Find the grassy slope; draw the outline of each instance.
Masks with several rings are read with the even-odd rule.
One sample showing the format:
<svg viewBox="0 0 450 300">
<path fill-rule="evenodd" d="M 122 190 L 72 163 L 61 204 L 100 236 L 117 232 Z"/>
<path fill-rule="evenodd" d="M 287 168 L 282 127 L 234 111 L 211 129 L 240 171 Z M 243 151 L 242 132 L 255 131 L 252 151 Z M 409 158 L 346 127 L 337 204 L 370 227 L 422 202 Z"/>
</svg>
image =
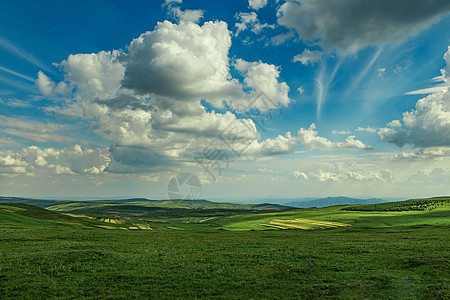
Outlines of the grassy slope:
<svg viewBox="0 0 450 300">
<path fill-rule="evenodd" d="M 36 226 L 42 227 L 57 226 L 76 226 L 87 227 L 95 225 L 94 223 L 89 221 L 64 215 L 59 213 L 54 212 L 38 207 L 26 204 L 10 204 L 4 203 L 0 205 L 0 227 L 7 228 L 28 228 Z"/>
<path fill-rule="evenodd" d="M 433 197 L 435 198 L 419 199 L 413 199 L 405 201 L 382 203 L 377 204 L 361 205 L 357 205 L 346 207 L 345 206 L 344 210 L 355 211 L 421 211 L 432 210 L 438 208 L 442 208 L 446 206 L 450 206 L 450 197 Z"/>
<path fill-rule="evenodd" d="M 140 218 L 149 222 L 150 226 L 155 227 L 173 226 L 186 229 L 217 228 L 229 230 L 278 230 L 262 225 L 278 220 L 292 220 L 298 218 L 305 218 L 317 221 L 339 222 L 356 227 L 375 228 L 396 226 L 431 225 L 450 225 L 450 204 L 448 200 L 442 201 L 442 205 L 435 206 L 436 198 L 427 200 L 420 200 L 422 205 L 428 203 L 430 208 L 422 211 L 410 210 L 411 207 L 417 207 L 417 201 L 414 200 L 384 204 L 383 210 L 393 205 L 393 211 L 379 211 L 379 204 L 369 205 L 336 206 L 324 208 L 277 210 L 261 210 L 237 209 L 233 205 L 228 209 L 221 208 L 207 209 L 204 203 L 199 204 L 202 208 L 196 207 L 190 209 L 184 208 L 174 208 L 167 207 L 167 202 L 173 207 L 173 201 L 130 201 L 125 204 L 99 202 L 79 203 L 71 203 L 48 208 L 57 211 L 69 211 L 76 214 L 85 214 L 107 216 L 124 216 Z M 154 208 L 155 202 L 161 203 L 166 206 Z M 408 211 L 395 211 L 401 206 Z M 185 206 L 187 201 L 180 201 Z M 207 205 L 215 205 L 213 202 Z M 359 208 L 364 208 L 361 212 Z"/>
<path fill-rule="evenodd" d="M 354 227 L 365 228 L 377 228 L 397 226 L 432 225 L 450 225 L 450 206 L 443 207 L 429 211 L 388 212 L 384 212 L 348 211 L 342 210 L 343 206 L 333 206 L 333 207 L 286 211 L 284 212 L 268 213 L 253 215 L 244 214 L 220 219 L 215 221 L 216 224 L 230 230 L 266 230 L 267 227 L 260 225 L 275 220 L 284 219 L 307 218 L 313 220 L 339 222 L 351 225 Z"/>
<path fill-rule="evenodd" d="M 61 214 L 27 206 L 9 205 L 0 208 L 0 293 L 5 297 L 43 298 L 50 297 L 140 298 L 144 297 L 267 298 L 342 298 L 367 299 L 380 298 L 403 299 L 448 299 L 450 295 L 449 264 L 449 210 L 444 208 L 418 212 L 363 212 L 345 211 L 339 207 L 288 211 L 262 214 L 252 213 L 207 218 L 192 216 L 182 221 L 173 219 L 162 220 L 168 225 L 185 224 L 189 231 L 165 230 L 139 231 L 105 230 L 91 226 L 96 220 L 81 221 Z M 312 231 L 298 230 L 274 230 L 258 225 L 272 219 L 300 218 L 349 223 L 351 227 Z M 218 228 L 239 229 L 244 231 L 210 230 Z M 207 220 L 203 222 L 183 223 L 188 220 Z M 74 220 L 87 226 L 70 225 Z M 256 231 L 247 231 L 250 229 L 267 229 Z"/>
<path fill-rule="evenodd" d="M 134 206 L 138 206 L 142 208 L 164 208 L 187 209 L 212 209 L 245 210 L 259 210 L 263 209 L 268 210 L 279 210 L 288 209 L 289 207 L 273 204 L 245 204 L 225 203 L 205 201 L 195 201 L 173 200 L 157 200 L 135 199 L 128 199 L 124 200 L 95 201 L 85 202 L 79 202 L 63 203 L 55 205 L 49 207 L 49 209 L 56 211 L 70 211 L 86 209 L 95 209 L 99 210 L 104 209 L 127 207 Z"/>
</svg>

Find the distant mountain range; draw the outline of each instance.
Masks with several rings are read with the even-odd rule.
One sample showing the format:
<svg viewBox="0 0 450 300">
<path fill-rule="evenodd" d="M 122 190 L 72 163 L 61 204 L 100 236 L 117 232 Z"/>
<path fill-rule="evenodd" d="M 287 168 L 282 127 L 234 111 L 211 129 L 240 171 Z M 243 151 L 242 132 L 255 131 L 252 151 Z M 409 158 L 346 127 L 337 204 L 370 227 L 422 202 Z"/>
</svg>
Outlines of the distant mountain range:
<svg viewBox="0 0 450 300">
<path fill-rule="evenodd" d="M 366 204 L 371 204 L 382 203 L 392 201 L 390 200 L 386 200 L 377 198 L 363 199 L 354 198 L 339 196 L 341 197 L 330 197 L 311 200 L 303 201 L 294 201 L 285 203 L 286 206 L 301 208 L 322 207 L 332 206 L 337 205 L 343 205 Z"/>
</svg>

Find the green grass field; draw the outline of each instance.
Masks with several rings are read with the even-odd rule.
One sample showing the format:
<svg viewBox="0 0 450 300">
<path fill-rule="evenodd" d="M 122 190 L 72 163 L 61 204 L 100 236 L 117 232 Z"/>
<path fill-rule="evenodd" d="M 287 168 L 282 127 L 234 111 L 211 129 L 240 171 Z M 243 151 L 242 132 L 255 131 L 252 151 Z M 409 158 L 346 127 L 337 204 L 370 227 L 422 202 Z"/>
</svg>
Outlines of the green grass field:
<svg viewBox="0 0 450 300">
<path fill-rule="evenodd" d="M 430 206 L 425 210 L 381 211 L 367 206 L 362 210 L 352 210 L 354 206 L 338 206 L 323 208 L 268 211 L 233 208 L 190 209 L 163 207 L 141 212 L 142 202 L 134 212 L 129 202 L 122 212 L 118 207 L 93 211 L 89 206 L 56 211 L 23 204 L 0 204 L 0 298 L 170 298 L 299 299 L 450 299 L 449 241 L 450 237 L 450 208 L 448 204 Z M 133 218 L 133 213 L 142 214 Z"/>
</svg>

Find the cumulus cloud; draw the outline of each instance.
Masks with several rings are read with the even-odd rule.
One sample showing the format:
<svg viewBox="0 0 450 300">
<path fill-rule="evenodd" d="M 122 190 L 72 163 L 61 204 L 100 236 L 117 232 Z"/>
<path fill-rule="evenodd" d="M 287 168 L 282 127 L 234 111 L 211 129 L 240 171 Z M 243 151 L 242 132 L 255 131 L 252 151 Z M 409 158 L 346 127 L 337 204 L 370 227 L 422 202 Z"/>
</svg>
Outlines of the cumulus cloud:
<svg viewBox="0 0 450 300">
<path fill-rule="evenodd" d="M 239 59 L 234 63 L 234 67 L 243 74 L 245 75 L 244 84 L 255 92 L 251 94 L 256 96 L 261 93 L 270 99 L 273 104 L 279 103 L 284 106 L 288 105 L 291 101 L 288 94 L 290 89 L 287 83 L 278 81 L 280 74 L 280 68 L 274 65 L 261 62 L 249 62 Z M 258 103 L 254 103 L 257 107 L 263 109 Z M 276 107 L 272 106 L 271 108 L 275 109 Z"/>
<path fill-rule="evenodd" d="M 249 7 L 255 10 L 257 10 L 266 6 L 267 4 L 267 0 L 249 0 Z"/>
<path fill-rule="evenodd" d="M 246 30 L 249 30 L 256 34 L 258 34 L 265 28 L 274 28 L 274 25 L 270 25 L 266 23 L 262 24 L 259 20 L 257 15 L 255 12 L 245 13 L 242 12 L 237 14 L 236 13 L 235 18 L 239 21 L 234 25 L 237 29 L 235 35 L 238 36 L 240 32 L 242 32 Z"/>
<path fill-rule="evenodd" d="M 0 149 L 0 175 L 7 176 L 18 175 L 16 174 L 26 173 L 27 168 L 28 164 L 24 161 L 21 159 L 20 155 L 11 151 L 1 151 Z"/>
<path fill-rule="evenodd" d="M 253 154 L 267 156 L 279 155 L 284 154 L 293 153 L 298 142 L 298 138 L 291 135 L 288 131 L 285 136 L 280 135 L 274 139 L 269 139 L 271 138 L 265 140 L 260 143 L 255 143 L 248 149 L 246 153 L 250 155 Z"/>
<path fill-rule="evenodd" d="M 198 23 L 203 17 L 204 12 L 201 10 L 183 10 L 178 7 L 175 7 L 170 10 L 176 19 L 182 22 L 189 22 Z"/>
<path fill-rule="evenodd" d="M 109 141 L 112 160 L 104 170 L 109 172 L 136 173 L 188 164 L 201 152 L 204 145 L 215 145 L 225 151 L 228 147 L 221 142 L 220 135 L 234 124 L 233 143 L 246 145 L 248 149 L 247 157 L 270 156 L 292 152 L 297 140 L 288 133 L 272 139 L 262 140 L 254 122 L 251 118 L 239 118 L 230 111 L 218 113 L 214 110 L 208 111 L 201 102 L 206 101 L 219 108 L 233 108 L 242 112 L 251 109 L 261 111 L 276 109 L 291 102 L 288 85 L 284 82 L 279 82 L 280 70 L 277 66 L 261 62 L 249 62 L 238 59 L 231 65 L 228 53 L 231 43 L 231 37 L 225 22 L 206 22 L 201 26 L 190 21 L 184 21 L 177 24 L 166 21 L 158 24 L 153 31 L 148 31 L 132 41 L 125 51 L 118 50 L 87 54 L 73 54 L 59 64 L 65 73 L 65 82 L 72 90 L 72 97 L 67 99 L 61 108 L 47 108 L 52 112 L 78 117 L 91 122 L 91 130 Z M 230 68 L 235 68 L 243 76 L 238 80 L 231 75 Z M 85 167 L 91 173 L 97 173 L 98 167 Z"/>
<path fill-rule="evenodd" d="M 427 148 L 420 148 L 412 152 L 402 152 L 394 155 L 392 160 L 398 161 L 405 160 L 414 161 L 431 160 L 435 161 L 436 160 L 441 160 L 450 157 L 450 148 L 446 147 L 431 147 Z"/>
<path fill-rule="evenodd" d="M 318 136 L 318 132 L 315 130 L 316 126 L 313 122 L 308 129 L 301 128 L 298 132 L 298 137 L 301 145 L 308 149 L 320 149 L 325 150 L 348 149 L 369 150 L 373 148 L 366 145 L 359 140 L 355 140 L 355 136 L 348 136 L 344 142 L 333 142 L 323 137 Z"/>
<path fill-rule="evenodd" d="M 300 62 L 304 65 L 314 64 L 315 63 L 320 60 L 323 54 L 322 52 L 317 50 L 311 51 L 307 49 L 305 49 L 302 53 L 295 56 L 294 55 L 293 62 Z"/>
<path fill-rule="evenodd" d="M 69 82 L 77 88 L 77 98 L 106 99 L 115 96 L 120 87 L 124 72 L 124 66 L 118 60 L 121 51 L 102 51 L 98 53 L 69 55 L 67 59 L 62 61 L 59 65 L 65 70 L 65 80 Z"/>
<path fill-rule="evenodd" d="M 40 175 L 47 176 L 52 174 L 56 174 L 60 175 L 64 174 L 68 175 L 85 174 L 99 174 L 103 173 L 105 169 L 111 161 L 109 150 L 105 148 L 95 149 L 82 149 L 80 145 L 61 149 L 56 149 L 51 147 L 47 148 L 40 148 L 36 146 L 31 146 L 24 148 L 19 152 L 7 150 L 0 150 L 0 175 L 12 175 L 25 174 L 33 176 Z"/>
<path fill-rule="evenodd" d="M 393 2 L 389 0 L 373 1 L 356 0 L 352 1 L 326 0 L 321 1 L 311 0 L 289 0 L 279 8 L 277 15 L 279 24 L 295 30 L 300 38 L 306 41 L 318 42 L 325 49 L 336 49 L 343 54 L 355 52 L 368 46 L 381 45 L 388 43 L 402 41 L 407 37 L 421 32 L 437 21 L 440 17 L 450 12 L 450 2 L 446 0 L 423 1 L 419 0 L 400 0 Z"/>
<path fill-rule="evenodd" d="M 325 163 L 323 162 L 314 164 L 314 170 L 310 170 L 294 171 L 293 174 L 295 178 L 305 180 L 324 182 L 367 182 L 391 182 L 394 178 L 391 169 L 376 168 L 376 166 L 367 164 L 347 163 L 340 162 L 334 163 Z"/>
<path fill-rule="evenodd" d="M 309 178 L 307 174 L 303 172 L 298 171 L 294 171 L 293 174 L 294 177 L 298 179 L 308 180 Z"/>
<path fill-rule="evenodd" d="M 41 93 L 42 94 L 46 96 L 52 96 L 57 94 L 64 95 L 70 92 L 70 87 L 64 82 L 59 82 L 57 86 L 52 80 L 51 80 L 41 71 L 38 72 L 38 77 L 36 81 L 36 85 Z"/>
<path fill-rule="evenodd" d="M 410 144 L 419 147 L 450 146 L 450 88 L 446 87 L 445 89 L 437 91 L 419 100 L 416 104 L 414 109 L 408 112 L 403 112 L 403 127 L 389 128 L 390 127 L 379 129 L 379 135 L 383 141 L 395 144 L 401 147 L 406 144 Z M 447 64 L 445 68 L 441 70 L 444 81 L 450 82 L 448 70 L 450 63 L 450 46 L 444 56 Z"/>
<path fill-rule="evenodd" d="M 400 121 L 398 120 L 393 120 L 386 125 L 389 127 L 401 127 L 402 125 Z"/>
<path fill-rule="evenodd" d="M 231 45 L 231 38 L 225 22 L 208 22 L 201 26 L 190 22 L 176 24 L 166 21 L 158 24 L 156 29 L 143 34 L 128 45 L 128 54 L 121 59 L 126 69 L 122 83 L 125 88 L 131 89 L 141 95 L 154 94 L 186 101 L 202 97 L 215 104 L 221 105 L 225 96 L 243 97 L 240 84 L 235 80 L 231 79 L 229 73 L 229 66 L 228 51 Z"/>
</svg>

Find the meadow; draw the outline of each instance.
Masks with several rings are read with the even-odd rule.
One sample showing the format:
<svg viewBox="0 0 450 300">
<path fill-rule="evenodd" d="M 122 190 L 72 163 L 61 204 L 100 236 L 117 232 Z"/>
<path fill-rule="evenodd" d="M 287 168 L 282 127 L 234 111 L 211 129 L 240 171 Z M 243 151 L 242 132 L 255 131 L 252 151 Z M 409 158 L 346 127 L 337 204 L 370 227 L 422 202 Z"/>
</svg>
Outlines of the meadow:
<svg viewBox="0 0 450 300">
<path fill-rule="evenodd" d="M 362 211 L 347 209 L 351 206 L 337 206 L 324 208 L 255 210 L 255 208 L 183 208 L 167 206 L 159 209 L 152 207 L 135 218 L 129 204 L 120 203 L 115 206 L 125 205 L 123 211 L 118 207 L 101 210 L 101 214 L 92 213 L 90 205 L 64 211 L 60 206 L 54 210 L 16 203 L 0 205 L 0 298 L 145 298 L 292 299 L 296 298 L 321 299 L 450 299 L 449 239 L 450 211 L 448 204 L 431 205 L 426 210 L 380 211 L 366 206 Z"/>
</svg>

